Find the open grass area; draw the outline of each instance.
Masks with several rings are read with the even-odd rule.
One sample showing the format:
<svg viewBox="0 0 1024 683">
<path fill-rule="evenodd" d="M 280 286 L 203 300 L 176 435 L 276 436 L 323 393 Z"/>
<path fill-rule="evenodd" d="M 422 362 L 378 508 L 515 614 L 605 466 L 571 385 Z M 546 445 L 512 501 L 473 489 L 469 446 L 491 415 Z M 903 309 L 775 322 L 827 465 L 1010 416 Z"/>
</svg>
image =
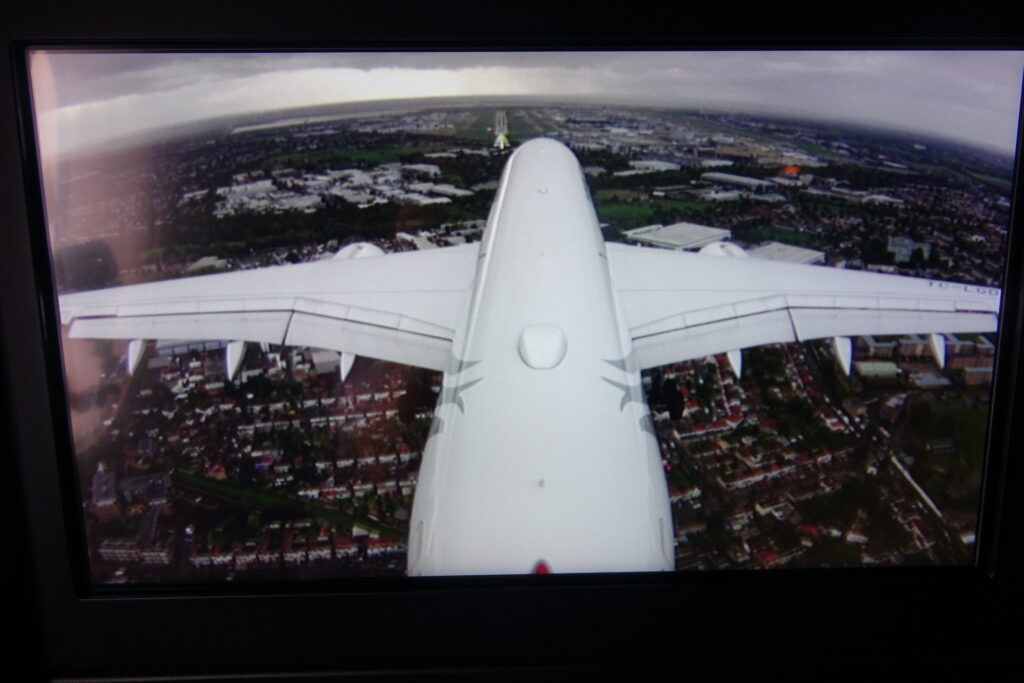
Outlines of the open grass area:
<svg viewBox="0 0 1024 683">
<path fill-rule="evenodd" d="M 548 128 L 543 124 L 545 123 L 539 116 L 532 112 L 528 115 L 518 111 L 508 111 L 509 136 L 514 140 L 525 141 L 537 137 L 543 136 Z"/>
<path fill-rule="evenodd" d="M 639 227 L 650 223 L 656 210 L 653 206 L 642 204 L 632 204 L 620 202 L 605 202 L 597 201 L 597 212 L 600 220 L 614 225 L 621 228 L 628 228 Z"/>
<path fill-rule="evenodd" d="M 714 203 L 694 200 L 674 199 L 657 199 L 652 202 L 655 207 L 660 208 L 686 212 L 702 214 L 711 209 Z"/>
<path fill-rule="evenodd" d="M 599 201 L 616 202 L 625 202 L 637 200 L 648 200 L 648 193 L 642 190 L 622 189 L 600 189 L 595 194 L 595 200 Z"/>
<path fill-rule="evenodd" d="M 494 112 L 475 112 L 473 116 L 464 120 L 458 117 L 454 130 L 454 136 L 462 139 L 478 141 L 482 143 L 491 144 L 495 136 L 491 130 L 494 120 Z"/>
<path fill-rule="evenodd" d="M 713 203 L 686 199 L 650 198 L 646 191 L 630 189 L 601 189 L 594 194 L 599 219 L 621 229 L 638 227 L 657 222 L 670 222 L 674 220 L 699 220 L 713 208 Z M 791 239 L 792 243 L 807 237 L 795 232 L 799 236 Z"/>
<path fill-rule="evenodd" d="M 985 174 L 967 171 L 967 175 L 991 186 L 998 191 L 1009 193 L 1012 188 L 1012 183 L 1010 180 Z"/>
<path fill-rule="evenodd" d="M 971 174 L 936 164 L 919 162 L 907 164 L 914 170 L 935 175 L 941 175 L 969 182 L 976 179 Z"/>
<path fill-rule="evenodd" d="M 476 141 L 483 145 L 488 146 L 493 143 L 495 136 L 494 132 L 495 116 L 499 109 L 489 109 L 471 113 L 472 116 L 459 118 L 454 130 L 454 136 L 466 140 Z M 508 135 L 513 144 L 519 144 L 527 140 L 543 136 L 549 128 L 545 119 L 533 112 L 524 112 L 512 109 L 507 111 L 507 116 L 509 131 Z"/>
<path fill-rule="evenodd" d="M 842 158 L 844 156 L 835 151 L 814 143 L 805 142 L 797 140 L 796 145 L 808 153 L 820 157 L 828 159 Z"/>
</svg>

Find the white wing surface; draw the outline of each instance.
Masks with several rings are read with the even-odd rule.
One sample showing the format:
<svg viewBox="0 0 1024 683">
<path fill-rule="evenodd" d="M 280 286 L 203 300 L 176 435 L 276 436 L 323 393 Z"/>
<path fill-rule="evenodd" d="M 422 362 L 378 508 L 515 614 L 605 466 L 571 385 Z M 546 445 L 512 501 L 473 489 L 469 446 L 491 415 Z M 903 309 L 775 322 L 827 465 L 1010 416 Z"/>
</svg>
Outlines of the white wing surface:
<svg viewBox="0 0 1024 683">
<path fill-rule="evenodd" d="M 633 355 L 640 369 L 764 344 L 869 334 L 916 334 L 996 331 L 1001 292 L 994 288 L 824 267 L 607 244 L 607 251 L 612 282 L 633 343 Z"/>
<path fill-rule="evenodd" d="M 238 340 L 325 348 L 442 371 L 451 366 L 452 342 L 466 318 L 477 266 L 478 244 L 460 246 L 356 259 L 322 261 L 172 280 L 64 295 L 58 297 L 62 324 L 71 325 L 70 336 L 85 338 Z"/>
</svg>

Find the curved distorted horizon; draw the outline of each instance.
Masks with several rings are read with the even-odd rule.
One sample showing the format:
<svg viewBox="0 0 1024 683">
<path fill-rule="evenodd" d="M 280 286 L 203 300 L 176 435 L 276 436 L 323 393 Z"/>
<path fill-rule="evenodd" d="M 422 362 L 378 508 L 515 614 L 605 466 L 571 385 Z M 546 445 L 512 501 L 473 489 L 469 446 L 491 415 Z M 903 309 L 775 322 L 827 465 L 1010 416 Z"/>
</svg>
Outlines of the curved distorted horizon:
<svg viewBox="0 0 1024 683">
<path fill-rule="evenodd" d="M 1020 52 L 750 52 L 682 53 L 440 53 L 226 54 L 42 52 L 33 53 L 31 67 L 35 81 L 52 83 L 53 98 L 36 103 L 38 117 L 53 120 L 68 138 L 54 152 L 72 151 L 132 134 L 203 119 L 248 112 L 345 103 L 422 98 L 519 96 L 596 99 L 618 104 L 691 107 L 793 115 L 928 133 L 1011 152 L 1016 142 L 1016 123 L 1023 56 Z"/>
<path fill-rule="evenodd" d="M 361 576 L 610 572 L 969 563 L 975 544 L 1006 245 L 1024 54 L 1017 52 L 401 53 L 116 53 L 37 51 L 30 61 L 41 172 L 60 315 L 67 388 L 93 582 L 147 583 Z"/>
</svg>

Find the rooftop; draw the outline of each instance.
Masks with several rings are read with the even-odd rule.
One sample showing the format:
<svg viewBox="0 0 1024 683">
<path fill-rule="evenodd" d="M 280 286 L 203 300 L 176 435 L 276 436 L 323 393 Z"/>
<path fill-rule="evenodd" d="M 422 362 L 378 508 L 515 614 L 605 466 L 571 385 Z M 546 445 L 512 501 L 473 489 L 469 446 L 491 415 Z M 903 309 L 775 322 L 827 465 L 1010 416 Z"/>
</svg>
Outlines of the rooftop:
<svg viewBox="0 0 1024 683">
<path fill-rule="evenodd" d="M 701 179 L 706 181 L 740 186 L 752 189 L 767 189 L 773 187 L 773 183 L 761 179 L 720 172 L 706 172 L 701 175 Z"/>
<path fill-rule="evenodd" d="M 731 231 L 727 229 L 716 228 L 687 222 L 682 222 L 666 226 L 660 225 L 647 226 L 626 231 L 625 235 L 629 240 L 666 248 L 679 249 L 696 249 L 731 237 Z"/>
<path fill-rule="evenodd" d="M 801 264 L 809 264 L 824 263 L 825 253 L 820 251 L 774 242 L 768 242 L 748 252 L 752 258 Z"/>
</svg>

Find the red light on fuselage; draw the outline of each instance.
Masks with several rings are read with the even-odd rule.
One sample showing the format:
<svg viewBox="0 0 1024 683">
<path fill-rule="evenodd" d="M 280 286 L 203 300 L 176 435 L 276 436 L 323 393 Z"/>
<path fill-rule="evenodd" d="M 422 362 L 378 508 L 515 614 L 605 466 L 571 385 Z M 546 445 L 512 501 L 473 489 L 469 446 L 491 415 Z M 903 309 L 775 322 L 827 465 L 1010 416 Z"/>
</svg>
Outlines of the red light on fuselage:
<svg viewBox="0 0 1024 683">
<path fill-rule="evenodd" d="M 550 568 L 546 562 L 540 559 L 534 568 L 533 573 L 538 574 L 547 574 L 552 573 Z"/>
</svg>

